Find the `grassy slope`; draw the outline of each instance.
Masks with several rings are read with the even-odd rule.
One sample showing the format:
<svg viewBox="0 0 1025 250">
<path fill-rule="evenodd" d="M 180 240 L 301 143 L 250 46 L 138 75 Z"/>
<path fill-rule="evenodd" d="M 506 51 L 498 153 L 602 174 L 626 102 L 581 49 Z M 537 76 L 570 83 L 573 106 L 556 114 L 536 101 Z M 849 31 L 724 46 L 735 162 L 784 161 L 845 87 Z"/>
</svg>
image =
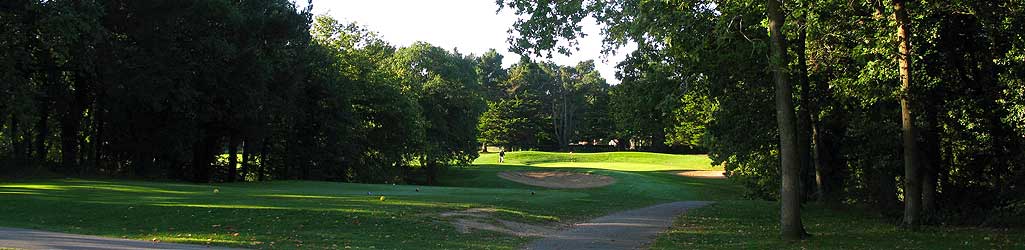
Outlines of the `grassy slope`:
<svg viewBox="0 0 1025 250">
<path fill-rule="evenodd" d="M 505 165 L 525 165 L 539 167 L 562 167 L 585 168 L 595 168 L 622 171 L 657 171 L 680 170 L 722 170 L 720 166 L 712 166 L 709 158 L 703 155 L 680 155 L 634 152 L 583 153 L 560 153 L 524 151 L 520 152 L 507 152 Z M 474 163 L 479 164 L 498 164 L 498 153 L 482 154 Z"/>
<path fill-rule="evenodd" d="M 498 217 L 526 222 L 556 224 L 583 220 L 616 211 L 676 200 L 703 200 L 736 199 L 740 189 L 721 180 L 690 179 L 651 171 L 651 168 L 680 170 L 706 168 L 705 166 L 681 164 L 688 161 L 665 155 L 640 154 L 628 159 L 622 156 L 611 158 L 621 162 L 606 162 L 602 166 L 614 169 L 632 169 L 639 172 L 626 172 L 597 169 L 556 168 L 569 171 L 587 171 L 614 176 L 619 182 L 609 187 L 581 190 L 562 190 L 531 187 L 497 178 L 495 173 L 508 170 L 537 169 L 529 166 L 483 164 L 447 171 L 442 179 L 444 187 L 426 187 L 417 193 L 414 186 L 282 181 L 277 182 L 206 185 L 115 180 L 80 180 L 76 179 L 0 181 L 0 225 L 149 240 L 220 245 L 256 248 L 342 248 L 346 246 L 365 249 L 514 249 L 530 239 L 483 232 L 459 234 L 438 213 L 475 207 L 494 207 L 503 212 Z M 659 165 L 660 161 L 679 165 Z M 380 194 L 386 196 L 386 201 L 379 201 Z M 654 167 L 638 168 L 638 164 Z"/>
</svg>

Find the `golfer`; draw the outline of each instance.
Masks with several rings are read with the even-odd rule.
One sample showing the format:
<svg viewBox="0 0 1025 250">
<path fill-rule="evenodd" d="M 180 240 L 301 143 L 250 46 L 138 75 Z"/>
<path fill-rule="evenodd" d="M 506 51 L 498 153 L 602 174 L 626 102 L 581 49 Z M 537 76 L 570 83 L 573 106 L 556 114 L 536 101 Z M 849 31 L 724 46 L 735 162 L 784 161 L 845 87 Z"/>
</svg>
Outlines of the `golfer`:
<svg viewBox="0 0 1025 250">
<path fill-rule="evenodd" d="M 499 163 L 504 163 L 504 159 L 505 153 L 503 148 L 501 151 L 500 149 L 499 156 Z"/>
</svg>

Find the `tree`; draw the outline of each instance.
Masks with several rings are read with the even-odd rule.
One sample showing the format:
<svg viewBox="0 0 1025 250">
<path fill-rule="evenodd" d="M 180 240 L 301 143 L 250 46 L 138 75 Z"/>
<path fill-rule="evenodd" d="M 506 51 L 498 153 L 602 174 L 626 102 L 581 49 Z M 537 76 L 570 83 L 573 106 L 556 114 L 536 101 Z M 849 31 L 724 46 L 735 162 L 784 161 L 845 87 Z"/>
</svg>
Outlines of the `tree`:
<svg viewBox="0 0 1025 250">
<path fill-rule="evenodd" d="M 394 73 L 404 93 L 411 96 L 419 105 L 420 109 L 418 120 L 425 136 L 422 148 L 418 149 L 416 154 L 422 167 L 426 171 L 428 184 L 434 184 L 439 170 L 453 164 L 468 164 L 477 157 L 477 126 L 485 105 L 478 92 L 480 88 L 472 60 L 426 43 L 419 42 L 398 50 L 388 63 L 390 71 Z"/>
<path fill-rule="evenodd" d="M 520 99 L 518 96 L 510 99 L 503 99 L 489 104 L 487 111 L 483 114 L 478 128 L 481 133 L 480 137 L 482 141 L 489 145 L 501 146 L 507 148 L 528 149 L 536 145 L 538 140 L 537 136 L 543 129 L 546 124 L 536 115 L 542 112 L 539 100 L 533 99 Z"/>
<path fill-rule="evenodd" d="M 503 86 L 508 79 L 508 73 L 506 69 L 502 67 L 503 60 L 503 56 L 493 49 L 491 49 L 481 56 L 476 58 L 475 65 L 477 76 L 482 89 L 484 98 L 489 101 L 495 101 L 502 98 L 507 98 L 508 94 L 505 90 Z"/>
<path fill-rule="evenodd" d="M 801 221 L 800 210 L 801 201 L 800 194 L 800 157 L 797 143 L 796 118 L 792 99 L 793 93 L 792 86 L 787 77 L 785 66 L 787 61 L 785 40 L 782 29 L 784 22 L 784 17 L 779 0 L 766 0 L 766 10 L 769 20 L 769 31 L 771 39 L 772 55 L 770 60 L 776 86 L 775 95 L 777 118 L 780 134 L 780 153 L 782 178 L 781 193 L 781 234 L 784 240 L 799 240 L 804 237 L 805 232 Z"/>
<path fill-rule="evenodd" d="M 316 82 L 326 85 L 329 106 L 320 106 L 318 113 L 332 114 L 324 124 L 327 152 L 335 156 L 333 162 L 337 169 L 330 171 L 329 178 L 357 182 L 393 182 L 402 180 L 401 172 L 413 156 L 413 152 L 422 142 L 423 137 L 417 123 L 419 107 L 411 97 L 401 93 L 401 86 L 393 80 L 395 76 L 388 71 L 386 62 L 395 52 L 395 48 L 382 40 L 374 33 L 356 24 L 343 24 L 327 16 L 317 16 L 312 28 L 313 38 L 329 57 L 324 59 L 327 65 L 317 65 Z"/>
<path fill-rule="evenodd" d="M 900 69 L 901 91 L 900 95 L 903 145 L 903 151 L 905 174 L 905 209 L 904 224 L 913 227 L 919 225 L 921 206 L 921 182 L 920 167 L 918 161 L 917 135 L 914 123 L 914 119 L 910 106 L 908 92 L 910 88 L 911 76 L 911 67 L 910 58 L 911 54 L 909 34 L 909 19 L 903 0 L 893 0 L 894 12 L 894 18 L 897 24 L 897 38 L 899 50 L 898 58 Z"/>
<path fill-rule="evenodd" d="M 644 1 L 611 2 L 599 1 L 547 1 L 512 0 L 498 2 L 501 8 L 509 7 L 520 15 L 529 14 L 529 18 L 519 20 L 514 24 L 515 36 L 509 40 L 515 52 L 539 55 L 557 48 L 562 53 L 568 53 L 574 44 L 559 44 L 559 39 L 571 40 L 584 35 L 578 22 L 589 15 L 608 26 L 603 30 L 608 51 L 629 41 L 637 42 L 641 50 L 668 51 L 666 60 L 686 70 L 688 63 L 696 63 L 717 66 L 727 65 L 736 61 L 723 60 L 730 57 L 722 56 L 703 57 L 709 50 L 701 51 L 708 42 L 702 38 L 708 33 L 700 34 L 704 29 L 725 24 L 725 30 L 731 30 L 732 21 L 713 23 L 725 13 L 750 11 L 750 5 L 704 2 Z M 792 89 L 787 81 L 784 70 L 786 65 L 784 40 L 781 30 L 783 25 L 782 12 L 778 2 L 770 0 L 766 6 L 770 24 L 769 31 L 772 35 L 773 58 L 768 65 L 774 70 L 776 83 L 776 107 L 782 169 L 783 225 L 781 234 L 788 239 L 798 239 L 804 235 L 799 216 L 800 193 L 799 184 L 799 156 L 796 150 L 796 119 L 791 98 Z M 695 74 L 708 73 L 717 77 L 712 81 L 729 81 L 735 73 L 697 70 Z M 696 59 L 709 59 L 709 61 L 701 61 Z M 695 72 L 687 70 L 680 73 Z M 719 75 L 726 76 L 720 80 Z M 716 60 L 722 60 L 719 65 Z"/>
</svg>

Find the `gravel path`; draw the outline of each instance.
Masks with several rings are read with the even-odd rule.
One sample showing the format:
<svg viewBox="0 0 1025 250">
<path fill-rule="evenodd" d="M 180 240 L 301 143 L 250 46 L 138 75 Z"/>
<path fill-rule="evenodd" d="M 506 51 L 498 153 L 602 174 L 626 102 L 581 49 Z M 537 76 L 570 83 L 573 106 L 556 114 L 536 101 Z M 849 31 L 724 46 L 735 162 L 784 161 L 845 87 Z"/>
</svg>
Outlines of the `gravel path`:
<svg viewBox="0 0 1025 250">
<path fill-rule="evenodd" d="M 670 227 L 677 216 L 689 209 L 701 207 L 711 204 L 713 202 L 701 201 L 683 201 L 663 204 L 632 210 L 615 213 L 583 223 L 576 224 L 568 230 L 562 231 L 533 242 L 526 246 L 526 250 L 554 250 L 585 249 L 600 250 L 639 249 L 649 246 L 656 237 Z"/>
<path fill-rule="evenodd" d="M 229 248 L 220 248 L 197 245 L 176 244 L 168 243 L 159 243 L 144 241 L 108 238 L 93 236 L 68 234 L 25 229 L 9 228 L 0 227 L 0 248 L 29 249 L 76 250 L 97 250 L 102 249 L 117 250 L 140 249 L 164 249 L 187 250 L 229 250 Z"/>
</svg>

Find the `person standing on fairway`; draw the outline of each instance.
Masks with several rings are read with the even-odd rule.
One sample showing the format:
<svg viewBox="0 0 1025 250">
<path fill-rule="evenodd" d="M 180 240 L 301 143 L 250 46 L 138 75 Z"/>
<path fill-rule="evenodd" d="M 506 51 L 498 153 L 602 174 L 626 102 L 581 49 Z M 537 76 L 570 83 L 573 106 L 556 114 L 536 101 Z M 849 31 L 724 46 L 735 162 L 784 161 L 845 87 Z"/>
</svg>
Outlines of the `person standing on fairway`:
<svg viewBox="0 0 1025 250">
<path fill-rule="evenodd" d="M 499 163 L 504 163 L 504 158 L 505 154 L 504 149 L 501 149 L 499 153 Z"/>
</svg>

